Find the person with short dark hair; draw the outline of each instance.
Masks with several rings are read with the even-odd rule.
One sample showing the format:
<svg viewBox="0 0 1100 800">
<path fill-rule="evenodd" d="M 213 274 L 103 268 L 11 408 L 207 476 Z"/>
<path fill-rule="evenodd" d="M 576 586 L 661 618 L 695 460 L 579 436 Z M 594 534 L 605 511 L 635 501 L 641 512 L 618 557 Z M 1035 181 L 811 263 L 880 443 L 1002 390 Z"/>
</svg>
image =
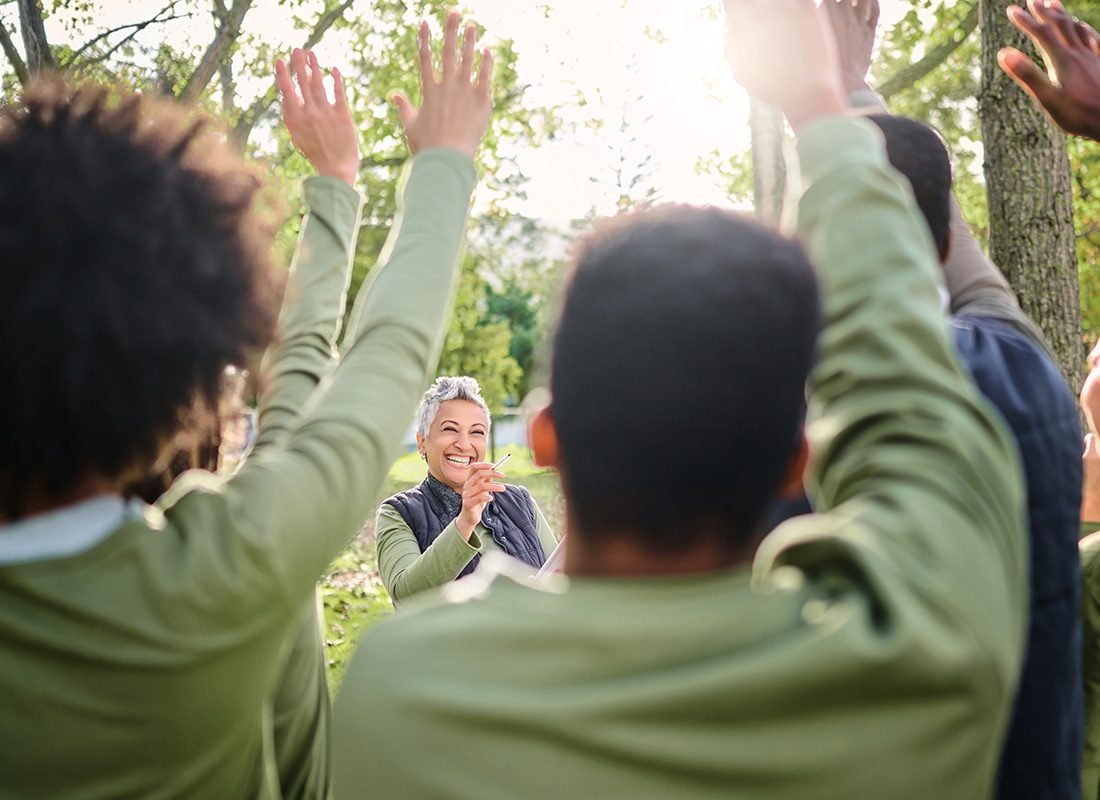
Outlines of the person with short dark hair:
<svg viewBox="0 0 1100 800">
<path fill-rule="evenodd" d="M 565 578 L 534 585 L 493 564 L 441 591 L 444 602 L 384 622 L 365 636 L 345 678 L 335 709 L 337 793 L 352 796 L 368 781 L 381 797 L 420 798 L 865 798 L 971 800 L 989 795 L 1019 669 L 1026 624 L 1026 538 L 1021 471 L 1010 435 L 977 393 L 951 351 L 937 287 L 937 257 L 909 189 L 888 164 L 880 132 L 868 121 L 848 117 L 826 20 L 812 0 L 729 0 L 730 55 L 736 75 L 751 94 L 783 111 L 796 131 L 803 183 L 798 230 L 819 275 L 799 245 L 740 216 L 715 209 L 663 208 L 620 218 L 584 241 L 568 279 L 553 338 L 549 404 L 532 423 L 532 444 L 538 462 L 560 469 L 568 526 Z M 805 458 L 801 402 L 809 373 L 813 485 L 820 513 L 791 522 L 762 539 L 765 509 L 776 494 L 800 491 Z"/>
<path fill-rule="evenodd" d="M 256 209 L 261 182 L 212 127 L 203 134 L 180 108 L 143 96 L 43 84 L 3 111 L 0 123 L 1 239 L 19 257 L 0 270 L 6 313 L 0 368 L 9 379 L 2 404 L 11 433 L 0 445 L 0 689 L 7 700 L 0 730 L 2 789 L 16 796 L 278 798 L 286 787 L 276 759 L 277 683 L 291 635 L 321 573 L 370 511 L 439 352 L 475 171 L 471 161 L 489 119 L 489 55 L 472 81 L 473 29 L 457 48 L 458 17 L 452 14 L 445 33 L 441 81 L 434 74 L 427 27 L 421 27 L 424 107 L 398 104 L 414 156 L 386 257 L 349 320 L 342 359 L 315 395 L 318 375 L 304 373 L 329 360 L 339 324 L 327 308 L 340 295 L 318 285 L 346 286 L 358 220 L 357 149 L 336 146 L 305 190 L 310 213 L 293 282 L 300 291 L 274 350 L 256 450 L 226 479 L 192 471 L 178 480 L 158 508 L 124 502 L 120 491 L 130 478 L 151 470 L 192 406 L 210 406 L 217 398 L 223 370 L 269 338 L 273 321 L 268 286 L 270 233 Z M 340 86 L 331 104 L 315 61 L 298 110 L 305 115 L 349 114 Z M 31 354 L 16 332 L 38 336 Z M 51 309 L 51 325 L 41 325 L 43 309 Z M 315 705 L 315 691 L 297 701 Z"/>
<path fill-rule="evenodd" d="M 385 500 L 376 515 L 378 571 L 395 607 L 411 596 L 473 573 L 480 562 L 482 553 L 502 551 L 537 574 L 559 542 L 527 488 L 495 482 L 505 476 L 485 460 L 492 420 L 476 379 L 469 376 L 445 376 L 437 378 L 423 395 L 416 416 L 416 444 L 427 470 L 427 477 L 417 485 Z"/>
</svg>

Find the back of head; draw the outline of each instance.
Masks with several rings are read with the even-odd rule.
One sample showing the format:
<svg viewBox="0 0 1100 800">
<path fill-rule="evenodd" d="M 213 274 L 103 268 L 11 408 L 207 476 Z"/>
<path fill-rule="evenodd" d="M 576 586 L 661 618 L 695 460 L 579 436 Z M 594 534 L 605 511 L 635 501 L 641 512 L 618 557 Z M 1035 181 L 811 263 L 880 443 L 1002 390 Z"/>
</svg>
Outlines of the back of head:
<svg viewBox="0 0 1100 800">
<path fill-rule="evenodd" d="M 819 327 L 818 295 L 812 268 L 800 246 L 739 215 L 711 208 L 665 207 L 614 220 L 583 242 L 567 285 L 553 343 L 551 387 L 562 477 L 571 516 L 587 537 L 627 532 L 653 551 L 667 551 L 718 535 L 732 554 L 754 544 L 763 510 L 773 496 L 801 436 L 805 387 Z"/>
<path fill-rule="evenodd" d="M 946 258 L 950 240 L 952 171 L 949 152 L 940 135 L 927 125 L 906 117 L 878 114 L 867 116 L 884 134 L 888 157 L 890 164 L 910 182 L 917 203 L 928 225 L 938 252 L 942 259 Z"/>
<path fill-rule="evenodd" d="M 0 417 L 7 429 L 0 439 L 0 517 L 23 514 L 28 491 L 44 502 L 64 496 L 87 477 L 118 481 L 146 475 L 167 443 L 196 408 L 216 408 L 225 366 L 240 363 L 271 338 L 275 310 L 270 250 L 272 221 L 256 209 L 261 180 L 202 118 L 169 101 L 92 87 L 74 88 L 58 80 L 46 80 L 0 111 L 0 235 L 6 257 L 0 269 L 0 369 L 6 388 L 0 395 Z"/>
</svg>

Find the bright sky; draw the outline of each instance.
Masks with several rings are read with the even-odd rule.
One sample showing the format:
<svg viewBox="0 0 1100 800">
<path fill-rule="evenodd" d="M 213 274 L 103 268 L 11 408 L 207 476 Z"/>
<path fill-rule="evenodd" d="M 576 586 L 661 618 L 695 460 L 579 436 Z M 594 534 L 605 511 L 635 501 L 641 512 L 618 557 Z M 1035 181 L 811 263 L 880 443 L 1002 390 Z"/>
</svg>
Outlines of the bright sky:
<svg viewBox="0 0 1100 800">
<path fill-rule="evenodd" d="M 714 178 L 696 174 L 697 159 L 716 150 L 729 157 L 748 148 L 747 98 L 732 82 L 723 55 L 724 32 L 720 14 L 721 0 L 538 0 L 534 3 L 511 0 L 464 0 L 476 19 L 494 36 L 514 38 L 520 57 L 520 79 L 531 86 L 528 102 L 548 105 L 567 104 L 567 117 L 578 124 L 557 141 L 520 154 L 519 163 L 531 179 L 527 201 L 514 209 L 527 215 L 560 222 L 580 217 L 593 207 L 602 214 L 614 209 L 615 190 L 612 164 L 623 153 L 628 167 L 650 158 L 644 170 L 661 200 L 721 204 L 726 198 Z M 245 27 L 277 40 L 287 21 L 286 11 L 271 0 L 260 0 L 246 19 Z M 104 25 L 134 20 L 143 7 L 155 12 L 161 0 L 104 0 Z M 342 67 L 347 55 L 337 38 L 330 37 L 317 49 L 322 62 Z M 171 38 L 193 30 L 199 42 L 209 37 L 209 22 L 204 18 L 200 24 L 175 23 L 164 31 Z M 883 25 L 896 23 L 906 5 L 904 0 L 883 0 Z M 582 124 L 593 117 L 606 120 L 603 130 L 591 130 Z M 576 107 L 577 91 L 583 92 L 589 104 L 584 108 Z M 631 132 L 623 136 L 618 129 L 625 116 Z"/>
<path fill-rule="evenodd" d="M 468 0 L 480 22 L 515 39 L 521 58 L 520 71 L 532 85 L 532 96 L 549 103 L 568 102 L 577 89 L 602 91 L 600 114 L 608 121 L 603 132 L 579 130 L 522 157 L 520 162 L 530 178 L 528 214 L 556 221 L 578 217 L 593 206 L 606 213 L 614 204 L 608 163 L 615 151 L 626 149 L 628 164 L 649 154 L 653 185 L 662 200 L 698 203 L 724 203 L 726 196 L 713 177 L 696 174 L 697 158 L 717 149 L 728 156 L 745 150 L 749 143 L 747 96 L 733 82 L 724 58 L 724 24 L 718 14 L 719 0 L 549 0 L 547 18 L 533 12 L 529 5 L 508 0 Z M 905 9 L 904 0 L 883 0 L 883 25 L 894 25 Z M 624 114 L 632 126 L 633 144 L 617 132 Z M 588 176 L 601 177 L 601 183 L 593 183 Z"/>
</svg>

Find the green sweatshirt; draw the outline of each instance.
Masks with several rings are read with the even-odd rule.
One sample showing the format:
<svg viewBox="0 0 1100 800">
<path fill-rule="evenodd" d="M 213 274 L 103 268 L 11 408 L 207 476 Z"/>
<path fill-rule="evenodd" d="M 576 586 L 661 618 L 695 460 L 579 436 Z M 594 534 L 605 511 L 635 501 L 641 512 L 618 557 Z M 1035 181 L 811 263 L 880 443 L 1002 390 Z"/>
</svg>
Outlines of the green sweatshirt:
<svg viewBox="0 0 1100 800">
<path fill-rule="evenodd" d="M 305 181 L 302 192 L 309 212 L 303 221 L 295 258 L 289 274 L 279 326 L 280 339 L 266 354 L 262 372 L 267 378 L 261 399 L 255 452 L 260 452 L 279 443 L 269 431 L 287 431 L 300 417 L 301 411 L 323 377 L 334 365 L 337 339 L 344 311 L 355 242 L 360 222 L 361 199 L 358 193 L 339 179 L 319 177 Z M 283 664 L 271 699 L 274 754 L 282 800 L 325 800 L 331 796 L 332 772 L 331 730 L 332 716 L 320 601 L 315 592 L 302 606 L 299 623 L 286 641 Z"/>
<path fill-rule="evenodd" d="M 454 522 L 449 524 L 427 550 L 422 553 L 415 535 L 400 513 L 393 506 L 382 504 L 376 517 L 376 530 L 379 573 L 395 606 L 411 596 L 454 580 L 476 555 L 500 550 L 488 529 L 482 524 L 476 525 L 468 542 L 463 538 Z M 545 555 L 550 556 L 559 541 L 533 498 L 537 533 Z"/>
<path fill-rule="evenodd" d="M 1082 533 L 1085 537 L 1079 543 L 1081 557 L 1082 649 L 1084 689 L 1085 733 L 1082 766 L 1082 800 L 1096 800 L 1100 795 L 1100 532 L 1100 523 L 1082 522 Z"/>
<path fill-rule="evenodd" d="M 89 549 L 71 556 L 0 566 L 0 692 L 5 698 L 0 724 L 0 797 L 278 798 L 271 700 L 288 644 L 318 577 L 373 509 L 389 466 L 397 454 L 417 401 L 436 365 L 475 173 L 469 160 L 454 151 L 434 150 L 416 156 L 405 188 L 401 214 L 370 289 L 358 301 L 341 363 L 311 397 L 301 418 L 289 404 L 286 413 L 262 421 L 264 443 L 228 480 L 193 473 L 178 481 L 165 511 L 146 507 Z M 284 341 L 282 380 L 293 380 L 297 348 L 326 347 L 327 332 Z M 335 222 L 341 214 L 319 192 L 312 211 Z M 342 230 L 345 263 L 354 231 Z M 312 307 L 304 296 L 299 311 L 307 316 Z"/>
<path fill-rule="evenodd" d="M 339 798 L 662 798 L 972 800 L 989 796 L 1019 670 L 1026 618 L 1027 558 L 1022 480 L 1017 454 L 1005 429 L 972 386 L 952 354 L 937 289 L 937 261 L 928 232 L 907 187 L 888 166 L 880 133 L 864 121 L 834 118 L 809 126 L 798 139 L 804 187 L 798 230 L 820 270 L 826 326 L 810 388 L 817 514 L 785 524 L 762 543 L 753 566 L 699 578 L 561 578 L 541 588 L 489 570 L 443 590 L 452 602 L 413 611 L 380 625 L 365 637 L 335 703 L 336 787 Z"/>
</svg>

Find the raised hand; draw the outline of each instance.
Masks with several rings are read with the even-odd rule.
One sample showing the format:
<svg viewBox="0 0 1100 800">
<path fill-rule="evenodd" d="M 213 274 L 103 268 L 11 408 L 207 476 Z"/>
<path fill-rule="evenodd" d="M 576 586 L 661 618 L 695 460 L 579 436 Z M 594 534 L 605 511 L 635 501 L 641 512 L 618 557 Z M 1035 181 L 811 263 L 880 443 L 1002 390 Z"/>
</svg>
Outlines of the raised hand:
<svg viewBox="0 0 1100 800">
<path fill-rule="evenodd" d="M 880 11 L 879 0 L 823 0 L 822 6 L 827 12 L 835 38 L 844 88 L 847 94 L 870 90 L 866 79 L 871 64 Z"/>
<path fill-rule="evenodd" d="M 503 478 L 504 474 L 494 471 L 492 464 L 479 462 L 470 464 L 468 477 L 463 487 L 462 498 L 462 509 L 456 521 L 459 533 L 468 541 L 475 527 L 481 521 L 484 510 L 495 494 L 506 490 L 505 486 L 494 482 L 494 478 Z"/>
<path fill-rule="evenodd" d="M 1095 434 L 1089 433 L 1085 438 L 1083 459 L 1082 463 L 1083 471 L 1082 502 L 1080 516 L 1081 522 L 1100 522 L 1100 442 Z"/>
<path fill-rule="evenodd" d="M 1091 434 L 1099 436 L 1098 425 L 1100 425 L 1100 340 L 1089 355 L 1088 359 L 1090 370 L 1083 387 L 1080 396 L 1081 407 Z"/>
<path fill-rule="evenodd" d="M 433 61 L 428 23 L 422 23 L 419 30 L 419 50 L 422 104 L 418 110 L 403 94 L 393 96 L 405 131 L 407 140 L 413 153 L 436 147 L 453 148 L 473 158 L 487 129 L 491 108 L 491 79 L 493 59 L 489 49 L 482 50 L 476 81 L 472 81 L 476 36 L 476 28 L 472 25 L 466 26 L 461 55 L 456 52 L 457 33 L 460 22 L 459 14 L 453 12 L 448 16 L 440 59 L 440 71 L 437 76 Z"/>
<path fill-rule="evenodd" d="M 334 87 L 334 101 L 328 100 L 323 73 L 314 52 L 297 49 L 292 52 L 290 69 L 282 59 L 276 62 L 276 80 L 281 99 L 283 120 L 294 144 L 311 163 L 319 175 L 338 178 L 354 186 L 358 174 L 360 158 L 357 131 L 347 103 L 342 77 L 336 68 L 331 71 Z"/>
<path fill-rule="evenodd" d="M 751 95 L 783 111 L 796 131 L 818 117 L 844 113 L 846 107 L 835 43 L 826 10 L 819 10 L 813 0 L 726 0 L 728 27 L 727 53 L 735 78 Z"/>
<path fill-rule="evenodd" d="M 1068 133 L 1100 141 L 1100 37 L 1091 27 L 1074 19 L 1058 0 L 1028 0 L 1028 10 L 1015 6 L 1008 7 L 1008 15 L 1013 24 L 1031 39 L 1043 57 L 1046 67 L 1046 73 L 1016 48 L 1004 48 L 998 55 L 999 66 L 1042 106 L 1057 125 Z"/>
</svg>

